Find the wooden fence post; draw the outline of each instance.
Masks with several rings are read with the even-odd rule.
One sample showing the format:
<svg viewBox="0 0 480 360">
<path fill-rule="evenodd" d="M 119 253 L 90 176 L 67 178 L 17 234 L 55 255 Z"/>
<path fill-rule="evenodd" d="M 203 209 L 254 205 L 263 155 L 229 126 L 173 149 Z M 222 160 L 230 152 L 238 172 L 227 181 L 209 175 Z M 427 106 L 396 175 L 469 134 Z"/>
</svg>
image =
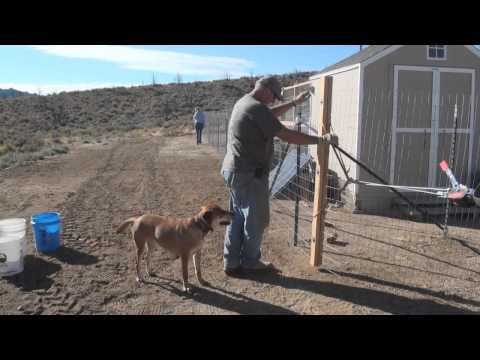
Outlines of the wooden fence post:
<svg viewBox="0 0 480 360">
<path fill-rule="evenodd" d="M 328 202 L 327 197 L 328 168 L 329 152 L 329 145 L 317 145 L 315 185 L 314 200 L 311 244 L 310 265 L 316 267 L 322 265 L 324 234 L 326 207 Z M 315 100 L 320 102 L 318 124 L 319 134 L 323 135 L 330 132 L 331 99 L 332 93 L 332 78 L 329 76 L 324 76 L 319 81 L 318 94 Z"/>
</svg>

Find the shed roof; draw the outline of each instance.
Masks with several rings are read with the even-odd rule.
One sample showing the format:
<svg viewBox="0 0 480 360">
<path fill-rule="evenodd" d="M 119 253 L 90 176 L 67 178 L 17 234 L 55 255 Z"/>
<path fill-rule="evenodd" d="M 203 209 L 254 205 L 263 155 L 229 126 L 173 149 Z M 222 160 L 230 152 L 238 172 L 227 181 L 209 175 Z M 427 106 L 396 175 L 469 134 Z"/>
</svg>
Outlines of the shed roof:
<svg viewBox="0 0 480 360">
<path fill-rule="evenodd" d="M 360 51 L 336 63 L 325 68 L 318 73 L 319 74 L 327 72 L 341 68 L 357 64 L 365 61 L 372 57 L 381 52 L 392 45 L 371 45 Z"/>
</svg>

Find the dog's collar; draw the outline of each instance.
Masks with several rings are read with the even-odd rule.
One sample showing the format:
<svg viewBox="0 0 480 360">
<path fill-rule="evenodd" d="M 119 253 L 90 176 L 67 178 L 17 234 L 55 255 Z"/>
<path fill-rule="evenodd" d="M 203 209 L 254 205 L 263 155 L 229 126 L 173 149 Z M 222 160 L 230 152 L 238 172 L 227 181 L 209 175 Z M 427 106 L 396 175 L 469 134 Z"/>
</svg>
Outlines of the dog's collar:
<svg viewBox="0 0 480 360">
<path fill-rule="evenodd" d="M 207 223 L 203 217 L 199 216 L 198 215 L 197 219 L 196 224 L 201 230 L 205 235 L 210 231 L 213 231 L 212 227 Z"/>
</svg>

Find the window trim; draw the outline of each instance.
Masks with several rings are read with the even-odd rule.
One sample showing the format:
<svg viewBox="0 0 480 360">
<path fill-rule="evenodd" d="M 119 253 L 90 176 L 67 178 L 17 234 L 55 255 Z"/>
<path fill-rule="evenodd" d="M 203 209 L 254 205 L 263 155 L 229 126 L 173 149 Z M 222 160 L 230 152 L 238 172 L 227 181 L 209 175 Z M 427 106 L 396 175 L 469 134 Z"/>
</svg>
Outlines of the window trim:
<svg viewBox="0 0 480 360">
<path fill-rule="evenodd" d="M 434 57 L 430 57 L 430 52 L 429 54 L 430 47 L 433 45 L 427 45 L 426 48 L 427 56 L 427 60 L 436 61 L 446 61 L 447 59 L 447 45 L 441 45 L 439 46 L 444 46 L 444 57 L 442 58 Z M 439 48 L 435 48 L 436 51 Z M 433 46 L 437 46 L 439 45 L 435 45 Z"/>
</svg>

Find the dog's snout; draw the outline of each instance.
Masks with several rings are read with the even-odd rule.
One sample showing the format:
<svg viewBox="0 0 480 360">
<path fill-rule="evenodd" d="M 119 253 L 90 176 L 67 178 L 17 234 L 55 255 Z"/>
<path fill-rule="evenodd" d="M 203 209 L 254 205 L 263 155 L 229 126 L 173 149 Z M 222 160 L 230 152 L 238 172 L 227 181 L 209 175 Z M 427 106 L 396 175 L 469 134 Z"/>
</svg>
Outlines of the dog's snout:
<svg viewBox="0 0 480 360">
<path fill-rule="evenodd" d="M 226 226 L 230 225 L 233 217 L 233 212 L 227 211 L 225 211 L 225 213 L 220 222 L 221 225 L 225 225 Z"/>
</svg>

